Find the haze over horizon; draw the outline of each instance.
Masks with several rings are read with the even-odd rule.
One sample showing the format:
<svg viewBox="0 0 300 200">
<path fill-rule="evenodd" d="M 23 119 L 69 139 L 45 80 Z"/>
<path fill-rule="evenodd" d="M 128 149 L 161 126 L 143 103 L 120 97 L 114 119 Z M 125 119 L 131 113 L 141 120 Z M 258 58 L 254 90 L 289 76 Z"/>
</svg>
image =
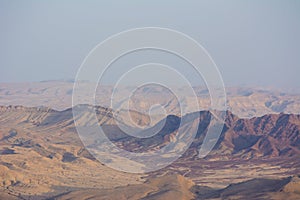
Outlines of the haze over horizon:
<svg viewBox="0 0 300 200">
<path fill-rule="evenodd" d="M 56 1 L 43 2 L 35 1 L 19 2 L 11 1 L 0 1 L 0 25 L 2 29 L 0 36 L 0 63 L 2 70 L 0 82 L 25 82 L 66 79 L 74 79 L 77 71 L 83 60 L 93 47 L 108 37 L 121 31 L 133 28 L 150 26 L 170 28 L 187 34 L 204 46 L 218 66 L 224 80 L 225 86 L 269 86 L 283 88 L 300 88 L 298 77 L 300 73 L 300 58 L 298 54 L 300 50 L 300 15 L 299 11 L 300 5 L 299 1 L 265 1 L 257 4 L 258 1 L 245 2 L 233 1 L 206 1 L 176 2 L 170 1 L 134 2 L 130 3 L 118 2 L 92 2 L 66 1 L 62 2 Z M 178 63 L 170 58 L 170 64 Z M 129 59 L 127 63 L 131 64 L 134 59 Z M 137 61 L 142 62 L 143 58 L 139 57 Z"/>
</svg>

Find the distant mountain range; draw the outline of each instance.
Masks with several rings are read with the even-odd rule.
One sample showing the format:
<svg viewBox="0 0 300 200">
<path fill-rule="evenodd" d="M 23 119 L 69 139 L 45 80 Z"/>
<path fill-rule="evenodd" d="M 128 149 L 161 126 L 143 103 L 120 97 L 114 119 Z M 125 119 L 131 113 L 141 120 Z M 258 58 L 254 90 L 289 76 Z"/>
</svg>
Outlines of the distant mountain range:
<svg viewBox="0 0 300 200">
<path fill-rule="evenodd" d="M 285 113 L 300 114 L 300 94 L 295 91 L 285 91 L 265 88 L 265 89 L 260 88 L 226 87 L 228 110 L 234 114 L 242 118 L 247 118 L 261 116 L 268 114 Z M 44 81 L 46 82 L 22 83 L 0 83 L 0 105 L 20 105 L 33 107 L 44 106 L 59 110 L 63 110 L 72 107 L 72 97 L 73 83 L 69 81 Z M 178 115 L 178 103 L 184 103 L 190 111 L 210 110 L 210 100 L 208 90 L 203 87 L 194 87 L 195 92 L 198 97 L 199 109 L 191 102 L 191 97 L 187 95 L 182 99 L 178 100 L 163 89 L 157 86 L 149 86 L 137 91 L 136 90 L 133 100 L 132 110 L 144 111 L 147 112 L 150 106 L 154 103 L 160 103 L 167 111 L 170 114 Z M 110 99 L 112 95 L 112 86 L 102 86 L 96 89 L 96 104 L 105 107 L 110 107 Z M 122 87 L 120 98 L 114 99 L 117 105 L 121 108 L 126 98 L 137 88 L 127 87 Z M 178 87 L 177 92 L 184 94 L 186 89 Z M 86 82 L 81 83 L 88 88 L 92 83 Z M 83 100 L 86 95 L 85 91 L 81 91 Z"/>
</svg>

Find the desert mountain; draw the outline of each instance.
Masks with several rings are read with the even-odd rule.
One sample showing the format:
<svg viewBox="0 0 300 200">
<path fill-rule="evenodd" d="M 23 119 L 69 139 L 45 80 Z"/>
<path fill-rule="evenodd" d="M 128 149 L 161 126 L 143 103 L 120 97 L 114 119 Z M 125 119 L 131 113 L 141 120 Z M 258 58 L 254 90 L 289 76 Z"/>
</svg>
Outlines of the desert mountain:
<svg viewBox="0 0 300 200">
<path fill-rule="evenodd" d="M 127 118 L 115 118 L 113 110 L 102 107 L 95 107 L 99 123 L 106 131 L 107 136 L 116 144 L 130 151 L 150 151 L 154 148 L 160 148 L 171 142 L 179 142 L 181 136 L 176 133 L 181 121 L 184 125 L 198 126 L 196 137 L 190 147 L 182 157 L 168 167 L 149 174 L 131 174 L 115 171 L 101 164 L 85 149 L 76 132 L 73 119 L 72 109 L 58 111 L 44 107 L 2 106 L 0 110 L 0 122 L 1 128 L 0 135 L 1 153 L 0 158 L 1 198 L 32 199 L 42 199 L 54 197 L 63 199 L 74 196 L 80 196 L 90 191 L 96 196 L 112 190 L 117 191 L 136 191 L 136 187 L 142 187 L 141 194 L 150 199 L 151 195 L 157 197 L 165 195 L 177 195 L 178 187 L 184 187 L 186 181 L 181 181 L 173 187 L 171 183 L 182 178 L 166 178 L 167 183 L 161 183 L 157 178 L 175 174 L 180 174 L 193 181 L 196 185 L 210 187 L 205 189 L 214 193 L 206 193 L 207 197 L 215 197 L 230 196 L 232 188 L 237 186 L 231 184 L 244 183 L 245 189 L 257 182 L 246 182 L 252 179 L 264 184 L 262 178 L 280 180 L 300 173 L 299 150 L 299 141 L 300 119 L 299 115 L 289 114 L 271 114 L 258 117 L 242 119 L 228 111 L 222 134 L 213 151 L 205 159 L 198 159 L 197 154 L 207 130 L 212 113 L 208 111 L 202 111 L 182 116 L 170 115 L 149 129 L 163 128 L 156 135 L 144 140 L 129 136 L 119 129 L 116 122 L 127 125 Z M 275 192 L 285 191 L 298 191 L 298 183 L 294 179 L 286 182 Z M 147 124 L 149 119 L 146 115 L 133 111 L 132 117 L 138 121 L 142 118 L 142 123 Z M 157 191 L 157 188 L 169 188 L 170 192 Z M 83 122 L 89 122 L 89 115 L 82 116 Z M 184 195 L 190 198 L 190 193 L 185 191 Z M 192 195 L 196 195 L 200 191 L 196 190 Z M 267 192 L 274 192 L 268 189 Z"/>
<path fill-rule="evenodd" d="M 271 114 L 258 117 L 241 119 L 228 111 L 226 115 L 225 124 L 220 138 L 218 142 L 210 156 L 211 157 L 215 154 L 226 156 L 234 156 L 251 158 L 284 156 L 291 157 L 295 155 L 300 155 L 300 115 L 288 114 Z M 170 115 L 146 131 L 150 132 L 160 130 L 156 135 L 149 138 L 137 138 L 129 136 L 121 130 L 116 122 L 121 123 L 126 125 L 129 119 L 115 118 L 113 110 L 97 106 L 95 108 L 99 122 L 99 125 L 103 127 L 109 138 L 114 142 L 122 144 L 123 141 L 140 144 L 142 148 L 147 149 L 147 146 L 161 146 L 172 139 L 175 141 L 180 139 L 180 135 L 175 135 L 180 125 L 198 125 L 196 137 L 192 144 L 192 148 L 201 146 L 209 124 L 212 115 L 210 111 L 201 111 L 198 113 L 192 113 L 182 117 Z M 15 124 L 22 124 L 26 123 L 32 127 L 36 126 L 45 129 L 61 128 L 73 131 L 74 127 L 72 109 L 68 109 L 63 111 L 58 111 L 48 108 L 43 107 L 39 108 L 29 108 L 21 106 L 13 106 L 5 107 L 0 107 L 1 117 L 1 123 L 9 122 L 13 119 Z M 133 120 L 141 119 L 146 124 L 150 117 L 135 111 L 129 111 L 134 113 Z M 2 141 L 15 137 L 15 131 L 11 131 L 9 134 L 2 137 Z M 89 123 L 89 116 L 87 112 L 87 116 L 82 116 L 83 123 Z M 134 151 L 133 148 L 128 150 Z"/>
<path fill-rule="evenodd" d="M 236 115 L 243 118 L 247 118 L 266 115 L 267 114 L 276 114 L 283 113 L 300 114 L 300 98 L 299 91 L 287 90 L 284 91 L 276 89 L 266 89 L 251 87 L 253 88 L 246 88 L 226 87 L 228 109 Z M 29 107 L 47 106 L 59 110 L 63 110 L 72 107 L 72 98 L 73 82 L 61 81 L 42 81 L 44 82 L 26 83 L 0 83 L 0 105 L 21 105 Z M 132 110 L 145 110 L 158 101 L 170 113 L 176 114 L 178 107 L 178 102 L 170 93 L 163 91 L 161 87 L 150 86 L 137 91 L 134 94 Z M 187 105 L 189 110 L 197 111 L 210 109 L 210 99 L 208 91 L 205 87 L 193 87 L 197 96 L 200 108 L 196 109 L 195 105 L 191 104 L 191 97 L 187 94 L 184 99 L 178 100 Z M 110 107 L 110 97 L 112 96 L 113 86 L 102 86 L 96 89 L 96 104 L 106 107 Z M 119 99 L 115 99 L 116 103 L 120 106 L 124 103 L 125 97 L 132 95 L 135 88 L 127 87 L 123 87 Z M 185 89 L 178 87 L 177 91 L 184 95 Z M 82 90 L 82 100 L 87 96 L 86 92 Z M 82 82 L 87 88 L 91 83 Z"/>
</svg>

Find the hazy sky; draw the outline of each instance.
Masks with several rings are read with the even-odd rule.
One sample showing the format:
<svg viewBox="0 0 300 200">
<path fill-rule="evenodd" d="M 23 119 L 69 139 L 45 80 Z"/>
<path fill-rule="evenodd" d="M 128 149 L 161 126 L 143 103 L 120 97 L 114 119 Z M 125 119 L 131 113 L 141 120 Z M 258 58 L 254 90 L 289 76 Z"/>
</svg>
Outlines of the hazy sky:
<svg viewBox="0 0 300 200">
<path fill-rule="evenodd" d="M 111 35 L 127 29 L 139 27 L 152 26 L 171 28 L 190 35 L 206 48 L 218 66 L 226 85 L 253 85 L 287 87 L 300 87 L 300 1 L 290 1 L 286 0 L 278 1 L 184 1 L 98 1 L 26 1 L 0 0 L 0 63 L 1 69 L 0 82 L 10 82 L 35 81 L 57 79 L 73 79 L 81 63 L 90 50 L 96 45 Z"/>
</svg>

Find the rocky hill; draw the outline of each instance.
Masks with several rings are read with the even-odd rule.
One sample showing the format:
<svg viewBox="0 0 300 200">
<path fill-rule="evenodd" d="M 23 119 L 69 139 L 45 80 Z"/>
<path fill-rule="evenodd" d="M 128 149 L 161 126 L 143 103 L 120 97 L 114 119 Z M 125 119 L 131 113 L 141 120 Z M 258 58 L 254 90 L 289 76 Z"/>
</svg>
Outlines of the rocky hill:
<svg viewBox="0 0 300 200">
<path fill-rule="evenodd" d="M 230 196 L 234 188 L 239 188 L 239 185 L 228 185 L 245 182 L 245 189 L 253 182 L 246 182 L 253 179 L 262 183 L 261 177 L 268 179 L 279 179 L 300 174 L 300 147 L 299 142 L 300 116 L 293 114 L 270 114 L 259 117 L 249 118 L 240 118 L 228 111 L 222 134 L 212 152 L 205 159 L 200 159 L 197 155 L 204 138 L 212 113 L 208 111 L 202 111 L 182 116 L 170 115 L 150 128 L 150 131 L 160 128 L 158 134 L 146 139 L 136 138 L 127 135 L 118 127 L 116 122 L 127 125 L 128 118 L 115 118 L 114 111 L 103 107 L 95 107 L 99 125 L 103 127 L 108 137 L 117 145 L 125 149 L 138 152 L 161 148 L 171 142 L 176 143 L 182 139 L 177 133 L 180 122 L 185 126 L 197 126 L 198 131 L 192 144 L 182 157 L 168 167 L 152 173 L 144 174 L 130 174 L 116 171 L 101 164 L 85 149 L 74 127 L 72 109 L 58 111 L 44 107 L 2 106 L 0 110 L 0 154 L 1 197 L 7 199 L 11 198 L 28 199 L 43 199 L 56 196 L 57 199 L 84 194 L 88 191 L 98 191 L 102 194 L 111 190 L 118 191 L 128 190 L 135 191 L 135 186 L 126 186 L 145 184 L 144 189 L 150 199 L 151 195 L 175 195 L 178 190 L 169 185 L 175 181 L 167 181 L 166 187 L 175 192 L 163 192 L 153 188 L 165 188 L 163 187 L 150 185 L 151 180 L 168 175 L 181 175 L 193 181 L 196 186 L 210 187 L 214 191 L 213 195 L 207 193 L 207 198 L 214 197 Z M 298 191 L 299 185 L 290 180 L 281 185 L 280 189 L 273 191 L 268 190 L 264 192 Z M 149 116 L 133 111 L 133 119 L 141 120 L 143 124 L 148 124 Z M 189 192 L 185 193 L 187 199 L 199 193 L 198 188 L 191 195 Z M 89 114 L 82 116 L 82 122 L 89 122 Z M 160 181 L 153 182 L 159 185 Z"/>
</svg>

